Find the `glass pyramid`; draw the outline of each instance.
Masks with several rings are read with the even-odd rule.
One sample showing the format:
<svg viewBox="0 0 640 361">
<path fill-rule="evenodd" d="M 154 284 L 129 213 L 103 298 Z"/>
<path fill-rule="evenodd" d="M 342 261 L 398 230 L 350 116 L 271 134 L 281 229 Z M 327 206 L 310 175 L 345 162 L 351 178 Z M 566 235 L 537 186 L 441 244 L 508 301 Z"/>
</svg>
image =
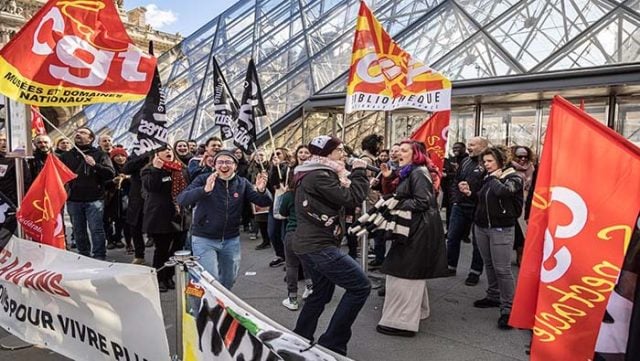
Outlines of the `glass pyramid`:
<svg viewBox="0 0 640 361">
<path fill-rule="evenodd" d="M 167 93 L 167 109 L 172 139 L 195 139 L 200 142 L 220 131 L 213 125 L 212 82 L 212 54 L 216 57 L 235 96 L 239 101 L 248 60 L 253 57 L 256 61 L 268 114 L 259 121 L 258 131 L 265 130 L 267 123 L 275 124 L 287 114 L 300 108 L 304 102 L 314 95 L 344 92 L 350 59 L 359 0 L 241 0 L 169 51 L 159 56 L 159 68 Z M 640 0 L 367 0 L 368 4 L 395 40 L 416 58 L 443 72 L 452 80 L 474 79 L 633 63 L 640 61 Z M 129 146 L 134 138 L 127 130 L 133 115 L 143 102 L 101 104 L 89 106 L 61 127 L 67 134 L 80 125 L 87 125 L 97 133 L 110 131 L 116 142 Z M 283 128 L 292 140 L 300 138 L 300 129 L 293 123 Z"/>
</svg>

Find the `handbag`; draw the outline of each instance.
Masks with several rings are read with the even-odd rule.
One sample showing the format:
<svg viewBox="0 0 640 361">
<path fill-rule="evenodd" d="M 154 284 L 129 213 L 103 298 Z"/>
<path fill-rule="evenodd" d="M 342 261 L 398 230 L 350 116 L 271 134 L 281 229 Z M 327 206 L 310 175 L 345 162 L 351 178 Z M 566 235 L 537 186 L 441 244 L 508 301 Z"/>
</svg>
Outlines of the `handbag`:
<svg viewBox="0 0 640 361">
<path fill-rule="evenodd" d="M 287 171 L 284 184 L 281 183 L 279 188 L 275 190 L 273 206 L 273 218 L 280 220 L 285 220 L 288 218 L 280 214 L 280 206 L 282 203 L 282 196 L 286 193 L 287 189 L 286 185 L 288 185 L 289 171 Z"/>
</svg>

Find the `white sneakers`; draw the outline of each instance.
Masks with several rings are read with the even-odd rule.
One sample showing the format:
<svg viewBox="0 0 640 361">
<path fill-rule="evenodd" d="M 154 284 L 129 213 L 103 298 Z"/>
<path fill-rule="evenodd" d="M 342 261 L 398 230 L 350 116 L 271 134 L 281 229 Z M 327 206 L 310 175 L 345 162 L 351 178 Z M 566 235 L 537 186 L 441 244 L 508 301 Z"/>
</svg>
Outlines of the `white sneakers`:
<svg viewBox="0 0 640 361">
<path fill-rule="evenodd" d="M 297 311 L 299 308 L 299 303 L 297 299 L 298 298 L 288 297 L 282 301 L 282 305 L 288 309 L 293 311 Z"/>
<path fill-rule="evenodd" d="M 303 291 L 302 299 L 305 300 L 313 293 L 313 290 L 312 285 L 306 285 L 305 288 L 304 293 Z"/>
</svg>

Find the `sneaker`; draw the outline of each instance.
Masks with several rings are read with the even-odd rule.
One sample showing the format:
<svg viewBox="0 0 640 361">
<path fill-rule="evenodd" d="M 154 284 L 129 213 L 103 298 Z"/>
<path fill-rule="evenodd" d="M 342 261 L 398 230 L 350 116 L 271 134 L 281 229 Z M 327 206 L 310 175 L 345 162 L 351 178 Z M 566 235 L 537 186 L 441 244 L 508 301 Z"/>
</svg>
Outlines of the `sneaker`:
<svg viewBox="0 0 640 361">
<path fill-rule="evenodd" d="M 282 301 L 282 305 L 288 309 L 292 311 L 297 311 L 299 308 L 299 304 L 297 298 L 292 297 L 288 297 Z"/>
<path fill-rule="evenodd" d="M 148 239 L 146 243 L 145 242 L 145 247 L 154 247 L 155 243 L 153 239 Z"/>
<path fill-rule="evenodd" d="M 268 243 L 262 243 L 255 247 L 256 250 L 261 250 L 266 249 L 271 247 L 272 246 Z"/>
<path fill-rule="evenodd" d="M 285 264 L 285 260 L 283 258 L 277 257 L 273 259 L 269 264 L 270 267 L 278 267 Z"/>
<path fill-rule="evenodd" d="M 116 247 L 115 243 L 110 242 L 108 243 L 106 248 L 109 250 L 115 249 Z"/>
<path fill-rule="evenodd" d="M 474 301 L 473 306 L 477 308 L 495 308 L 500 307 L 500 302 L 495 300 L 491 300 L 491 299 L 485 297 L 485 298 L 478 300 Z"/>
<path fill-rule="evenodd" d="M 256 235 L 252 235 L 248 238 L 251 240 L 257 240 L 257 236 Z"/>
<path fill-rule="evenodd" d="M 386 295 L 386 288 L 387 287 L 383 286 L 379 289 L 378 289 L 377 293 L 379 297 L 385 297 Z"/>
<path fill-rule="evenodd" d="M 446 277 L 454 277 L 456 276 L 457 270 L 455 269 L 448 269 L 446 273 Z"/>
<path fill-rule="evenodd" d="M 119 241 L 116 241 L 118 242 L 114 242 L 116 243 L 114 244 L 116 248 L 124 248 L 125 246 L 123 242 Z"/>
<path fill-rule="evenodd" d="M 497 324 L 498 324 L 498 328 L 504 330 L 508 330 L 512 329 L 512 325 L 511 327 L 508 323 L 510 315 L 511 314 L 502 314 L 499 318 Z"/>
<path fill-rule="evenodd" d="M 465 281 L 465 285 L 470 286 L 474 286 L 478 284 L 479 282 L 479 276 L 478 274 L 470 273 Z"/>
<path fill-rule="evenodd" d="M 141 265 L 145 265 L 145 262 L 144 258 L 134 258 L 132 262 L 132 264 Z"/>
<path fill-rule="evenodd" d="M 302 299 L 305 300 L 313 293 L 313 286 L 311 285 L 306 285 L 302 296 Z"/>
</svg>

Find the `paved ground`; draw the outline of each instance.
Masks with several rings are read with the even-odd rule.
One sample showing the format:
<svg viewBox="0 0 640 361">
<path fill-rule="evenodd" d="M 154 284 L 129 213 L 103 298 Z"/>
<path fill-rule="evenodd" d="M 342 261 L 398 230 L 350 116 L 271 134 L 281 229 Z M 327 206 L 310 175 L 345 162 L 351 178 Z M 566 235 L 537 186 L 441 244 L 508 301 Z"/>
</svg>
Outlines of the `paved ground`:
<svg viewBox="0 0 640 361">
<path fill-rule="evenodd" d="M 502 331 L 496 325 L 498 314 L 496 309 L 474 309 L 471 305 L 474 300 L 484 297 L 486 282 L 483 276 L 480 285 L 473 287 L 464 286 L 464 281 L 470 260 L 470 245 L 464 245 L 459 276 L 429 281 L 431 317 L 421 323 L 420 331 L 416 338 L 402 338 L 385 336 L 377 333 L 375 327 L 380 317 L 383 300 L 374 290 L 354 325 L 352 340 L 349 345 L 349 356 L 355 360 L 370 361 L 403 360 L 457 360 L 526 360 L 525 347 L 528 342 L 528 333 L 520 330 Z M 280 304 L 286 295 L 283 268 L 269 268 L 268 263 L 274 255 L 271 249 L 259 251 L 253 250 L 259 241 L 249 241 L 247 234 L 242 234 L 243 258 L 239 276 L 233 291 L 240 297 L 265 314 L 286 327 L 292 328 L 297 317 L 297 312 L 287 310 Z M 24 350 L 14 351 L 0 351 L 0 361 L 68 360 L 48 350 L 33 347 Z M 175 293 L 161 294 L 162 307 L 171 351 L 175 351 Z M 324 330 L 342 292 L 336 292 L 333 302 L 329 305 L 320 321 L 317 336 Z M 121 249 L 109 252 L 109 258 L 121 262 L 131 259 Z M 16 340 L 0 328 L 0 345 L 14 344 Z M 147 249 L 147 261 L 152 259 L 152 249 Z"/>
</svg>

